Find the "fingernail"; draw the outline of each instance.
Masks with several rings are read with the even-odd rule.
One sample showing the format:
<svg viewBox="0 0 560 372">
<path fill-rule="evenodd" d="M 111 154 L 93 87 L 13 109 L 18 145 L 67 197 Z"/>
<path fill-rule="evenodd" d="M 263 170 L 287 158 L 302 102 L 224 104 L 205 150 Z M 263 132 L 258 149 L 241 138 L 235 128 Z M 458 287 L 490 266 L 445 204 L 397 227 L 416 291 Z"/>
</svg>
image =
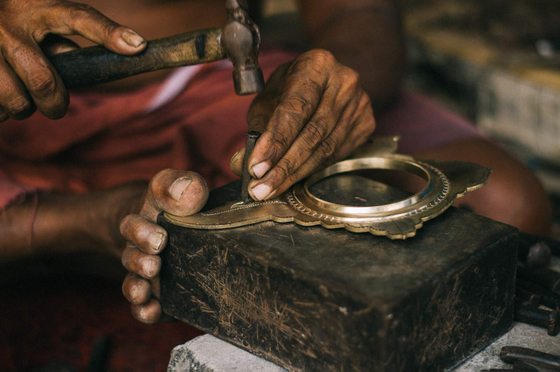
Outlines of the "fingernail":
<svg viewBox="0 0 560 372">
<path fill-rule="evenodd" d="M 164 236 L 162 233 L 158 232 L 153 232 L 155 233 L 151 233 L 148 239 L 150 245 L 154 251 L 158 251 L 162 249 L 162 247 L 164 240 Z"/>
<path fill-rule="evenodd" d="M 269 171 L 270 167 L 269 163 L 266 161 L 254 165 L 252 168 L 253 174 L 256 178 L 261 178 Z"/>
<path fill-rule="evenodd" d="M 269 185 L 265 184 L 259 184 L 251 189 L 252 194 L 255 199 L 259 200 L 263 200 L 272 193 L 272 189 Z"/>
<path fill-rule="evenodd" d="M 237 152 L 232 156 L 232 157 L 230 161 L 230 166 L 231 168 L 239 162 L 241 162 L 240 156 L 241 157 L 243 151 L 241 150 Z"/>
<path fill-rule="evenodd" d="M 242 150 L 238 151 L 232 156 L 231 161 L 234 162 L 238 160 L 241 155 L 242 151 L 240 151 Z"/>
<path fill-rule="evenodd" d="M 144 271 L 146 276 L 150 278 L 154 277 L 158 274 L 159 270 L 159 263 L 152 260 L 148 260 L 145 264 L 144 267 Z"/>
<path fill-rule="evenodd" d="M 189 177 L 181 177 L 174 181 L 169 188 L 169 193 L 174 200 L 179 201 L 188 187 L 192 182 L 192 179 Z"/>
<path fill-rule="evenodd" d="M 122 33 L 121 38 L 130 46 L 136 48 L 140 47 L 145 41 L 141 36 L 132 30 L 131 29 L 127 29 Z"/>
</svg>

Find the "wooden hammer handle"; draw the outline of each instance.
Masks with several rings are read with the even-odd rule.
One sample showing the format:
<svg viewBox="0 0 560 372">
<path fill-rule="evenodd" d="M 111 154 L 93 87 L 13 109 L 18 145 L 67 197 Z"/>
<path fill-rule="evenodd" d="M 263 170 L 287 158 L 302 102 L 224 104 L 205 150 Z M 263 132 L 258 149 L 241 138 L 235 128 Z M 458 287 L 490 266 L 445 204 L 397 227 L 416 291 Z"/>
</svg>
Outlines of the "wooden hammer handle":
<svg viewBox="0 0 560 372">
<path fill-rule="evenodd" d="M 120 79 L 146 72 L 181 66 L 191 65 L 219 60 L 226 57 L 220 41 L 221 37 L 221 29 L 211 29 L 182 34 L 149 42 L 145 50 L 137 55 L 125 56 L 114 53 L 101 46 L 90 47 L 76 50 L 52 56 L 50 60 L 68 88 L 78 88 Z"/>
</svg>

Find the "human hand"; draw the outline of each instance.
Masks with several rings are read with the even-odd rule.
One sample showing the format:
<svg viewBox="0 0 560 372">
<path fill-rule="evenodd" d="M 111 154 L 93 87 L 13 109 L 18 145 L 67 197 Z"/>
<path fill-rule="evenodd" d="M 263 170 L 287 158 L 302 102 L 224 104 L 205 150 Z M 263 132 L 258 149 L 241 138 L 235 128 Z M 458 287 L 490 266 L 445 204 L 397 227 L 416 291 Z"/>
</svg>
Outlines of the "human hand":
<svg viewBox="0 0 560 372">
<path fill-rule="evenodd" d="M 306 176 L 316 169 L 348 156 L 352 151 L 367 140 L 375 128 L 375 122 L 369 98 L 360 85 L 357 73 L 351 69 L 338 63 L 330 52 L 322 50 L 313 50 L 303 54 L 292 62 L 279 67 L 273 74 L 267 83 L 265 89 L 254 101 L 249 112 L 249 127 L 262 133 L 249 160 L 249 168 L 254 179 L 249 185 L 251 197 L 256 200 L 265 200 L 280 194 L 293 184 Z"/>
<path fill-rule="evenodd" d="M 68 94 L 60 77 L 45 55 L 63 52 L 77 47 L 73 42 L 58 35 L 79 35 L 95 43 L 100 44 L 117 53 L 127 55 L 138 53 L 146 47 L 144 39 L 131 29 L 119 25 L 87 5 L 61 0 L 6 0 L 1 2 L 0 25 L 0 122 L 9 119 L 23 119 L 29 116 L 37 109 L 51 119 L 61 118 L 66 112 L 68 104 Z"/>
<path fill-rule="evenodd" d="M 173 170 L 164 170 L 154 176 L 149 185 L 143 206 L 138 214 L 130 214 L 123 219 L 120 226 L 121 233 L 128 242 L 122 256 L 122 263 L 129 272 L 123 283 L 123 294 L 130 303 L 133 316 L 139 321 L 150 324 L 158 321 L 161 316 L 161 307 L 158 299 L 160 294 L 159 287 L 159 273 L 161 266 L 161 259 L 159 255 L 166 244 L 167 238 L 167 232 L 161 227 L 155 223 L 159 212 L 166 211 L 179 216 L 186 216 L 196 213 L 205 205 L 208 195 L 207 185 L 201 176 L 193 172 Z"/>
</svg>

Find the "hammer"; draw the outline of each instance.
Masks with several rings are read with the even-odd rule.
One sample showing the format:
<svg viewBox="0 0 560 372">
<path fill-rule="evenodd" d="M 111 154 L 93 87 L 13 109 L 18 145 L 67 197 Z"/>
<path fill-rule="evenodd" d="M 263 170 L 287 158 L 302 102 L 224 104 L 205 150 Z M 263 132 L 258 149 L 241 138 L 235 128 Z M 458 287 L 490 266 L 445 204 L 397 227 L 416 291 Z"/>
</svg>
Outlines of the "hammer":
<svg viewBox="0 0 560 372">
<path fill-rule="evenodd" d="M 176 67 L 204 63 L 229 58 L 233 65 L 233 78 L 236 94 L 243 95 L 257 93 L 263 89 L 264 83 L 262 72 L 258 64 L 258 54 L 261 41 L 259 29 L 249 17 L 247 2 L 243 0 L 226 0 L 226 8 L 228 19 L 224 27 L 185 33 L 171 37 L 150 41 L 144 51 L 134 56 L 125 56 L 114 53 L 100 46 L 84 48 L 52 56 L 50 60 L 67 87 L 72 88 L 83 87 L 117 80 L 142 73 Z"/>
</svg>

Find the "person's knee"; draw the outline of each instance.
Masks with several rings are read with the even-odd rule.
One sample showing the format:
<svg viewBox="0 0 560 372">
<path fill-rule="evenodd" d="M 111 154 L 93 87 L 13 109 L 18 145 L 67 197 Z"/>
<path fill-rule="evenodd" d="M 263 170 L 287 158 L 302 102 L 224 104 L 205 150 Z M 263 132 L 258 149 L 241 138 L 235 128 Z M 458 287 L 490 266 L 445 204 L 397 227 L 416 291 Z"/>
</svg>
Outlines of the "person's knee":
<svg viewBox="0 0 560 372">
<path fill-rule="evenodd" d="M 495 168 L 486 186 L 465 198 L 465 202 L 476 212 L 491 218 L 514 226 L 525 232 L 544 235 L 549 233 L 551 221 L 551 208 L 548 198 L 539 181 L 529 170 L 520 164 L 516 166 L 507 166 Z"/>
<path fill-rule="evenodd" d="M 473 162 L 491 168 L 493 171 L 486 185 L 479 190 L 468 194 L 458 202 L 458 205 L 466 205 L 479 214 L 517 227 L 523 231 L 536 234 L 549 234 L 551 222 L 551 209 L 548 197 L 540 183 L 533 173 L 526 168 L 523 164 L 494 144 L 481 138 L 476 138 L 457 142 L 419 154 L 425 158 L 439 160 L 459 160 Z"/>
</svg>

